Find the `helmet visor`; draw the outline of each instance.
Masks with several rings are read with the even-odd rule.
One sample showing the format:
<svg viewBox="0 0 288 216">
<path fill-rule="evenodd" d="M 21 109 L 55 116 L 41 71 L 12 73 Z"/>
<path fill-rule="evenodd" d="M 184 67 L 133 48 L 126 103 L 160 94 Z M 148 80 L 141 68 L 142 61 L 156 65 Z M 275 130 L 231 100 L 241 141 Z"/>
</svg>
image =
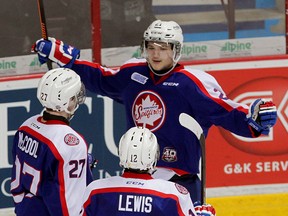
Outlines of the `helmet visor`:
<svg viewBox="0 0 288 216">
<path fill-rule="evenodd" d="M 82 82 L 81 84 L 81 88 L 79 92 L 78 92 L 76 96 L 77 100 L 78 105 L 79 104 L 83 104 L 85 102 L 86 96 L 86 91 L 85 86 Z"/>
</svg>

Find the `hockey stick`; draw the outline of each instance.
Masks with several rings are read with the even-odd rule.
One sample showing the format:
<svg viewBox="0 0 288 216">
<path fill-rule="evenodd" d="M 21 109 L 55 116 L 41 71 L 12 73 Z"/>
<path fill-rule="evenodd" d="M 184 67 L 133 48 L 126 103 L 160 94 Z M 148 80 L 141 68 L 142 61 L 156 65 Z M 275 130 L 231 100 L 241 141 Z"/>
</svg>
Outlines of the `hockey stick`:
<svg viewBox="0 0 288 216">
<path fill-rule="evenodd" d="M 201 160 L 201 182 L 202 180 L 201 189 L 201 203 L 204 204 L 206 203 L 206 158 L 205 141 L 205 137 L 202 129 L 198 122 L 191 116 L 185 113 L 181 113 L 179 116 L 179 121 L 182 126 L 193 132 L 198 139 L 200 144 L 202 153 Z"/>
<path fill-rule="evenodd" d="M 38 10 L 40 21 L 42 37 L 43 39 L 48 40 L 48 35 L 46 22 L 46 18 L 44 8 L 43 0 L 37 0 L 38 6 Z M 48 58 L 47 65 L 48 69 L 51 70 L 52 68 L 52 61 L 49 59 Z"/>
</svg>

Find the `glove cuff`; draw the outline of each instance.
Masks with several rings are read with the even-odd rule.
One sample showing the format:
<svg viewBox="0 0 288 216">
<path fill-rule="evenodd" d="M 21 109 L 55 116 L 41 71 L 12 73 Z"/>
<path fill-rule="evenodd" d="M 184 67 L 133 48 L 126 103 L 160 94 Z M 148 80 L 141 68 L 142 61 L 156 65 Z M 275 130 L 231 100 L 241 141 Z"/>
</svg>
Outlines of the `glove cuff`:
<svg viewBox="0 0 288 216">
<path fill-rule="evenodd" d="M 63 55 L 62 58 L 58 59 L 56 63 L 60 66 L 66 68 L 71 68 L 77 58 L 78 59 L 80 56 L 80 50 L 76 48 L 72 47 L 71 46 L 72 52 L 72 54 L 70 55 Z"/>
<path fill-rule="evenodd" d="M 261 135 L 262 134 L 268 135 L 270 130 L 269 128 L 265 128 L 263 127 L 251 118 L 248 118 L 248 123 L 249 125 L 255 133 L 256 138 L 257 137 Z"/>
</svg>

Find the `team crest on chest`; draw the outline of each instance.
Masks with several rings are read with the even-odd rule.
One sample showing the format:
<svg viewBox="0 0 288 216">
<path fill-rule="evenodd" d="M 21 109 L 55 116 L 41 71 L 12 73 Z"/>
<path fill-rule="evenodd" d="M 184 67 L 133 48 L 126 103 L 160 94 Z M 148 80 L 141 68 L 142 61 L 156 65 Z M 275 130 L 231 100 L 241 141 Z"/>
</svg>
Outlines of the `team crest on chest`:
<svg viewBox="0 0 288 216">
<path fill-rule="evenodd" d="M 166 108 L 164 103 L 162 99 L 157 93 L 150 91 L 145 91 L 138 94 L 138 95 L 135 100 L 132 107 L 132 114 L 135 125 L 145 127 L 153 131 L 157 130 L 163 124 L 165 117 L 165 110 Z"/>
</svg>

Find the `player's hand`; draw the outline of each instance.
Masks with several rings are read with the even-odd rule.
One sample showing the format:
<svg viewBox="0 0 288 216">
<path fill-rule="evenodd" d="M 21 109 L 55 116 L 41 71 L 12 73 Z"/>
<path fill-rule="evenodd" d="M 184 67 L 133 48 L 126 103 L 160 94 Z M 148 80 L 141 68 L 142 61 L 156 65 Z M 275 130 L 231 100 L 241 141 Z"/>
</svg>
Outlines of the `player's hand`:
<svg viewBox="0 0 288 216">
<path fill-rule="evenodd" d="M 197 216 L 216 216 L 216 212 L 214 208 L 214 207 L 209 204 L 205 204 L 201 205 L 198 201 L 194 203 L 194 206 Z"/>
<path fill-rule="evenodd" d="M 54 39 L 56 38 L 49 37 L 48 40 L 41 39 L 36 41 L 36 43 L 32 46 L 32 50 L 37 52 L 40 63 L 42 64 L 46 63 L 48 59 L 56 63 L 61 67 L 71 68 L 75 60 L 76 59 L 80 57 L 80 50 L 77 49 L 69 45 L 64 44 L 62 41 L 58 40 Z"/>
<path fill-rule="evenodd" d="M 271 101 L 266 101 L 261 99 L 257 99 L 250 105 L 249 112 L 247 116 L 248 123 L 253 129 L 262 134 L 268 135 L 271 127 L 275 125 L 277 118 L 277 112 L 275 104 Z"/>
</svg>

